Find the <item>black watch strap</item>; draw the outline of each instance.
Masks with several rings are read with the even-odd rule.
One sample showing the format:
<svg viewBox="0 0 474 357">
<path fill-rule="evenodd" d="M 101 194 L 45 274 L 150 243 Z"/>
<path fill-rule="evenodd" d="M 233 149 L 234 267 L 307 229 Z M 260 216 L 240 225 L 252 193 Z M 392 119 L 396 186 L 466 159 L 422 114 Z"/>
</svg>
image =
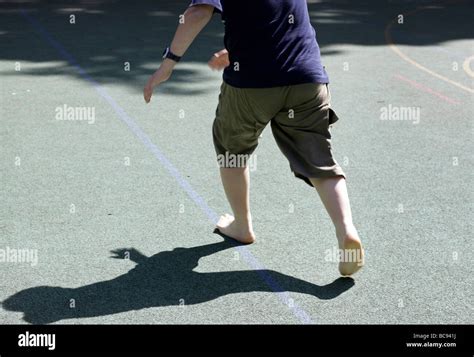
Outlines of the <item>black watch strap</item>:
<svg viewBox="0 0 474 357">
<path fill-rule="evenodd" d="M 163 59 L 170 59 L 176 62 L 178 62 L 180 61 L 182 57 L 178 56 L 171 52 L 170 47 L 167 47 L 164 52 L 163 55 Z"/>
</svg>

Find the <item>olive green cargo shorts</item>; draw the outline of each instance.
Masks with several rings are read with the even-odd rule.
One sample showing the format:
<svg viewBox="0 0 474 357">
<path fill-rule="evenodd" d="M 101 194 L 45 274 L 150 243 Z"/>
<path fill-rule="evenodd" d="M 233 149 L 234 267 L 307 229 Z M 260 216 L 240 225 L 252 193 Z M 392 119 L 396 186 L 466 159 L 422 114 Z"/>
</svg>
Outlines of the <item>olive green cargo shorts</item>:
<svg viewBox="0 0 474 357">
<path fill-rule="evenodd" d="M 220 167 L 236 167 L 228 164 L 229 160 L 219 160 L 223 157 L 229 158 L 233 156 L 250 157 L 258 145 L 258 140 L 264 128 L 270 121 L 273 134 L 277 144 L 290 163 L 290 167 L 296 177 L 300 178 L 312 186 L 309 178 L 323 178 L 339 176 L 346 176 L 333 157 L 331 149 L 331 142 L 330 125 L 334 124 L 339 118 L 330 107 L 330 96 L 328 85 L 312 83 L 270 88 L 238 88 L 222 83 L 215 120 L 213 126 L 213 139 Z"/>
</svg>

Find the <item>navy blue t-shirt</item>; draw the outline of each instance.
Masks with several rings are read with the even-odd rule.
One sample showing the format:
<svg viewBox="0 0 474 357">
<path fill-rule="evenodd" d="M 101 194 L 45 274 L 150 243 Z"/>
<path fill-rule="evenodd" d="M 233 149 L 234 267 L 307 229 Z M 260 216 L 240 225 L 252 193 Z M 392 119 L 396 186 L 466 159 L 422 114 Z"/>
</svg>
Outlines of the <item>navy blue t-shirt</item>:
<svg viewBox="0 0 474 357">
<path fill-rule="evenodd" d="M 225 26 L 225 47 L 229 52 L 230 66 L 224 70 L 224 81 L 229 85 L 242 88 L 260 88 L 292 85 L 306 83 L 329 83 L 328 77 L 321 63 L 320 50 L 316 38 L 316 33 L 310 22 L 306 0 L 191 0 L 191 6 L 199 4 L 207 4 L 215 7 L 215 11 L 221 13 Z"/>
</svg>

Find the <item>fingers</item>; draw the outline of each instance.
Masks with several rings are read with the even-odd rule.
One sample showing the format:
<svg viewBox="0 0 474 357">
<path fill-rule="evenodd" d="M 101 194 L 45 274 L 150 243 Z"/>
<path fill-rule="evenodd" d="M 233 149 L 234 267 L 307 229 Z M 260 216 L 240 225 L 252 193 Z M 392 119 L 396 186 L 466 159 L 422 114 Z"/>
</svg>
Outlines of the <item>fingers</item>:
<svg viewBox="0 0 474 357">
<path fill-rule="evenodd" d="M 220 56 L 219 53 L 215 53 L 208 63 L 208 65 L 211 69 L 216 70 L 221 70 L 225 68 L 230 64 L 226 55 Z"/>
<path fill-rule="evenodd" d="M 162 83 L 166 81 L 170 78 L 172 70 L 172 67 L 167 68 L 161 67 L 152 75 L 144 88 L 144 92 L 143 93 L 145 102 L 148 103 L 150 102 L 153 92 L 154 88 L 158 86 Z"/>
<path fill-rule="evenodd" d="M 208 66 L 212 69 L 215 69 L 218 59 L 218 55 L 219 54 L 215 53 L 208 62 Z"/>
<path fill-rule="evenodd" d="M 150 102 L 153 90 L 151 86 L 147 85 L 144 89 L 144 99 L 147 104 Z"/>
<path fill-rule="evenodd" d="M 228 51 L 225 49 L 224 49 L 220 51 L 215 54 L 219 57 L 223 55 L 228 56 Z"/>
<path fill-rule="evenodd" d="M 217 65 L 215 57 L 213 57 L 213 59 L 212 57 L 210 61 L 209 59 L 208 66 L 213 70 L 218 70 Z"/>
<path fill-rule="evenodd" d="M 144 92 L 143 93 L 145 102 L 148 104 L 150 102 L 153 92 L 154 88 L 159 84 L 155 83 L 154 84 L 155 78 L 152 76 L 144 88 Z"/>
</svg>

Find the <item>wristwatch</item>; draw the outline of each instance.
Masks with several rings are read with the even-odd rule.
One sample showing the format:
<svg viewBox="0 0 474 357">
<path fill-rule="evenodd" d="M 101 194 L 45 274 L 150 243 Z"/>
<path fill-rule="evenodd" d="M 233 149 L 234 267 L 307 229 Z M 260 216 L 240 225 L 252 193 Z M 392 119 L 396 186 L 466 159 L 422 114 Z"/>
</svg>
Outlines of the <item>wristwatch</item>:
<svg viewBox="0 0 474 357">
<path fill-rule="evenodd" d="M 182 57 L 178 56 L 171 52 L 170 47 L 167 47 L 163 53 L 163 59 L 170 59 L 176 62 L 178 62 L 180 61 Z"/>
</svg>

